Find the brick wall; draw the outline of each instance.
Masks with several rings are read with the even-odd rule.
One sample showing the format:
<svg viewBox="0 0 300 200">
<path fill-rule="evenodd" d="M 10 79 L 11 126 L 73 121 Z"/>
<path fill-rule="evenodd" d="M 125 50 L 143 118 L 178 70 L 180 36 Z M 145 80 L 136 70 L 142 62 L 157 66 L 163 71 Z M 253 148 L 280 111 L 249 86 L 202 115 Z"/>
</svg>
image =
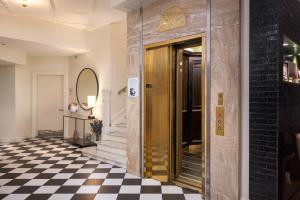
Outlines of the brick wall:
<svg viewBox="0 0 300 200">
<path fill-rule="evenodd" d="M 251 0 L 250 3 L 250 200 L 279 200 L 283 198 L 283 185 L 282 162 L 287 150 L 291 148 L 283 144 L 286 136 L 300 131 L 300 85 L 283 83 L 282 78 L 283 50 L 282 46 L 283 42 L 283 34 L 300 44 L 300 2 L 297 0 Z"/>
<path fill-rule="evenodd" d="M 279 111 L 278 107 L 279 103 L 279 88 L 280 44 L 279 17 L 278 9 L 279 5 L 278 0 L 251 0 L 250 3 L 250 159 L 250 172 L 249 176 L 250 180 L 250 200 L 275 200 L 279 199 L 279 187 L 278 183 L 279 163 L 278 151 L 279 137 Z"/>
</svg>

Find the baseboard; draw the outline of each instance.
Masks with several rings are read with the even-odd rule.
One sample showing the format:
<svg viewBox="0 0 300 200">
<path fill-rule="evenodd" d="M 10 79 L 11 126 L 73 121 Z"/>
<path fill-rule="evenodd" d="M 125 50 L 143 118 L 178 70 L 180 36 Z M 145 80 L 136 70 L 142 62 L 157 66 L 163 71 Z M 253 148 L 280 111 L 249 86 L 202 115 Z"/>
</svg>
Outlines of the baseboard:
<svg viewBox="0 0 300 200">
<path fill-rule="evenodd" d="M 32 137 L 28 136 L 20 136 L 22 137 L 19 137 L 15 138 L 17 137 L 9 138 L 1 138 L 0 141 L 0 145 L 3 145 L 16 142 L 19 142 L 25 139 L 30 138 Z"/>
</svg>

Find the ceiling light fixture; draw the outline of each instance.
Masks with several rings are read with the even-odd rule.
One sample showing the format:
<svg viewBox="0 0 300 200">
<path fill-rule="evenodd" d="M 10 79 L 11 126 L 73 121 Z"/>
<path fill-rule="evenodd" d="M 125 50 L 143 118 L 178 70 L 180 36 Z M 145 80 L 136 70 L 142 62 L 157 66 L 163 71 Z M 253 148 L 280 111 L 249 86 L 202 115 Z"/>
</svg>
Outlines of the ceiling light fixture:
<svg viewBox="0 0 300 200">
<path fill-rule="evenodd" d="M 25 7 L 27 7 L 27 0 L 23 0 L 22 6 Z"/>
<path fill-rule="evenodd" d="M 289 44 L 288 43 L 284 43 L 283 46 L 288 46 Z"/>
</svg>

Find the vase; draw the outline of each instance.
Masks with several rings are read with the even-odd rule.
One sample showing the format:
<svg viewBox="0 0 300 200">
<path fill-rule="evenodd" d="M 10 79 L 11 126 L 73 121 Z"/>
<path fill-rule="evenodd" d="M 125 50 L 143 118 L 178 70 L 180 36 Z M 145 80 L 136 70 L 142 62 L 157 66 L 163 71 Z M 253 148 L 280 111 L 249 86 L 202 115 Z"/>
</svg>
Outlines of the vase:
<svg viewBox="0 0 300 200">
<path fill-rule="evenodd" d="M 102 130 L 98 132 L 93 132 L 95 133 L 96 141 L 100 141 L 101 137 L 100 139 L 102 131 Z"/>
<path fill-rule="evenodd" d="M 100 133 L 96 133 L 96 141 L 99 141 L 100 139 Z"/>
</svg>

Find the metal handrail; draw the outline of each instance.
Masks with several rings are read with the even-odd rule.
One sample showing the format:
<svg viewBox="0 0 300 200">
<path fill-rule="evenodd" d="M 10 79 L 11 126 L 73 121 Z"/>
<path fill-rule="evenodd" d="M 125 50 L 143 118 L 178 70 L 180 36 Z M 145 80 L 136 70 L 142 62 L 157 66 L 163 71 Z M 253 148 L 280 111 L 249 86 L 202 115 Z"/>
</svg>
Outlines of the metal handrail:
<svg viewBox="0 0 300 200">
<path fill-rule="evenodd" d="M 124 87 L 120 90 L 118 92 L 119 95 L 124 92 L 124 94 L 127 90 L 127 86 Z"/>
</svg>

